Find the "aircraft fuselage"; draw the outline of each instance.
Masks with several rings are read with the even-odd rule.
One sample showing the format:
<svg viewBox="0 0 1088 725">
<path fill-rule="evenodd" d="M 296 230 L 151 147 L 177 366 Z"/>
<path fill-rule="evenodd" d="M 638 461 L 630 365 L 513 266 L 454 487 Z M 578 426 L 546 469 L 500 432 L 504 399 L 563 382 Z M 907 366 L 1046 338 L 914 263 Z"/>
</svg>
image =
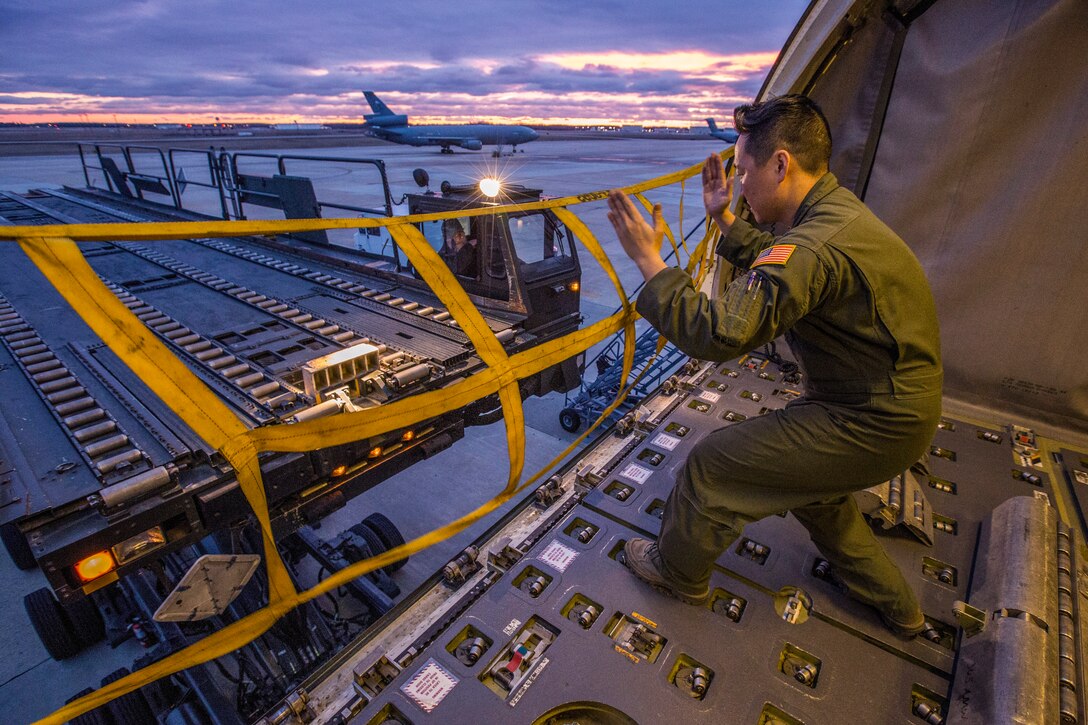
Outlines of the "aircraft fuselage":
<svg viewBox="0 0 1088 725">
<path fill-rule="evenodd" d="M 430 125 L 372 126 L 372 131 L 375 136 L 392 142 L 416 146 L 437 145 L 445 147 L 458 146 L 478 151 L 484 145 L 515 145 L 529 142 L 537 139 L 539 135 L 536 131 L 524 126 L 480 124 L 468 124 L 466 125 Z"/>
</svg>

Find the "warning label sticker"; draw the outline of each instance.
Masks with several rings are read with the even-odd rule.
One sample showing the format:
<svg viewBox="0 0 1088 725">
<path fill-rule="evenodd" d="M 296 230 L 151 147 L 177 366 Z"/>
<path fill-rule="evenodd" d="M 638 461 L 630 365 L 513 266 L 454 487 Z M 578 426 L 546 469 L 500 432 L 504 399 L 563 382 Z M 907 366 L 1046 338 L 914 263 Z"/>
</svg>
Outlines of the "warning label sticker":
<svg viewBox="0 0 1088 725">
<path fill-rule="evenodd" d="M 639 483 L 644 483 L 652 474 L 652 470 L 634 463 L 630 463 L 619 472 L 619 475 Z"/>
<path fill-rule="evenodd" d="M 434 710 L 460 680 L 440 665 L 432 658 L 404 685 L 400 689 L 422 709 L 428 713 Z"/>
<path fill-rule="evenodd" d="M 720 394 L 706 390 L 700 391 L 700 392 L 698 397 L 706 401 L 713 403 L 717 402 L 721 398 Z"/>
<path fill-rule="evenodd" d="M 651 442 L 652 444 L 670 451 L 674 450 L 680 442 L 680 438 L 662 433 L 655 437 Z"/>
<path fill-rule="evenodd" d="M 542 552 L 540 556 L 541 561 L 559 572 L 565 572 L 570 563 L 577 557 L 578 552 L 562 544 L 553 539 Z"/>
</svg>

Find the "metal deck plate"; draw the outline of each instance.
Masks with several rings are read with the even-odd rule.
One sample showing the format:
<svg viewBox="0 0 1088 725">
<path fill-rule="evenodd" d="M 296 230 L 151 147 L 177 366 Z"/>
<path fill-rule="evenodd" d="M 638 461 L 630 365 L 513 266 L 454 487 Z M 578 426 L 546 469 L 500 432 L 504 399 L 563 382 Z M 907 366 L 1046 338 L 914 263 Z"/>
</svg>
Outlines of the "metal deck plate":
<svg viewBox="0 0 1088 725">
<path fill-rule="evenodd" d="M 508 722 L 728 722 L 732 723 L 925 722 L 916 709 L 921 704 L 948 713 L 961 637 L 952 611 L 954 601 L 969 601 L 978 545 L 995 507 L 1011 497 L 1040 495 L 1054 502 L 1051 479 L 1044 470 L 1024 465 L 1010 445 L 1010 430 L 947 419 L 936 433 L 933 446 L 956 455 L 931 455 L 930 476 L 919 477 L 938 527 L 931 547 L 897 527 L 877 535 L 918 593 L 928 619 L 943 636 L 940 641 L 900 641 L 881 624 L 875 611 L 846 597 L 814 573 L 819 554 L 793 516 L 771 516 L 748 526 L 738 544 L 721 556 L 713 573 L 711 603 L 697 608 L 663 596 L 634 578 L 616 558 L 628 538 L 655 534 L 660 528 L 659 510 L 689 449 L 708 431 L 726 424 L 727 411 L 749 415 L 785 404 L 780 370 L 758 361 L 750 368 L 741 365 L 705 366 L 672 396 L 660 393 L 649 401 L 641 422 L 626 434 L 603 437 L 562 474 L 566 482 L 577 476 L 592 489 L 508 568 L 492 571 L 493 583 L 474 600 L 464 584 L 465 604 L 414 648 L 403 646 L 412 629 L 389 624 L 354 668 L 354 693 L 340 694 L 336 711 L 348 722 Z M 403 687 L 433 662 L 449 673 L 439 701 L 422 710 Z M 783 590 L 803 592 L 812 609 L 795 625 L 782 619 Z M 509 689 L 495 684 L 495 668 L 513 671 Z M 742 546 L 749 539 L 767 548 L 764 557 L 752 557 Z M 482 651 L 474 662 L 465 661 L 463 649 L 474 641 Z M 691 687 L 694 669 L 706 683 L 700 697 Z M 619 498 L 610 487 L 618 482 L 631 490 Z M 310 683 L 316 704 L 322 703 L 321 685 Z M 588 527 L 593 535 L 583 542 L 577 535 Z M 674 423 L 689 429 L 681 437 Z M 1020 473 L 1039 476 L 1035 484 Z M 382 642 L 400 642 L 383 651 Z M 493 539 L 491 552 L 504 545 Z M 380 651 L 386 664 L 376 668 Z"/>
</svg>

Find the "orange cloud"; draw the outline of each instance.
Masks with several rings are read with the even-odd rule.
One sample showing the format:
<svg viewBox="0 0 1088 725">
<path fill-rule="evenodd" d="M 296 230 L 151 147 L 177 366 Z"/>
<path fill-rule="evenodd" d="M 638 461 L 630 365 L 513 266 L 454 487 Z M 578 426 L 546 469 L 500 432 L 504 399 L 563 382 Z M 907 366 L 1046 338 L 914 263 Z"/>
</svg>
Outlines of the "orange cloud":
<svg viewBox="0 0 1088 725">
<path fill-rule="evenodd" d="M 567 69 L 581 70 L 589 66 L 605 66 L 627 70 L 675 71 L 705 77 L 717 75 L 724 71 L 739 75 L 767 69 L 775 60 L 777 53 L 770 52 L 724 55 L 713 54 L 698 50 L 658 53 L 633 53 L 618 51 L 610 51 L 594 53 L 565 53 L 537 56 L 536 60 L 554 64 Z"/>
</svg>

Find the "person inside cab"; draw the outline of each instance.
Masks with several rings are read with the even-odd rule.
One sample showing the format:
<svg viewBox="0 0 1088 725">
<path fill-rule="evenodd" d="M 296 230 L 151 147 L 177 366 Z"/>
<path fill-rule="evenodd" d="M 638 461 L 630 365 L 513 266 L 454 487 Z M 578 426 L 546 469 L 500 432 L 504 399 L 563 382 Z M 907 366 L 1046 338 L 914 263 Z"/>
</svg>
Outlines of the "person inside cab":
<svg viewBox="0 0 1088 725">
<path fill-rule="evenodd" d="M 443 234 L 444 244 L 440 253 L 454 273 L 459 276 L 475 278 L 478 276 L 478 262 L 476 244 L 467 239 L 465 230 L 460 220 L 456 219 L 448 219 L 443 222 Z"/>
</svg>

